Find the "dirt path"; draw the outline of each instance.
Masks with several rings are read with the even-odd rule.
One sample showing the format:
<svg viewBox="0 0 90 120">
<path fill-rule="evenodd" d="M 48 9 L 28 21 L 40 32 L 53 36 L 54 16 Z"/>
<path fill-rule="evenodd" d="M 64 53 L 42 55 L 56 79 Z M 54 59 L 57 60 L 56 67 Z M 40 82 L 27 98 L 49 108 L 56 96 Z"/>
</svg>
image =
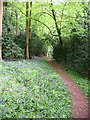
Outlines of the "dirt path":
<svg viewBox="0 0 90 120">
<path fill-rule="evenodd" d="M 55 64 L 49 59 L 48 58 L 48 63 L 58 72 L 64 81 L 69 90 L 71 94 L 72 100 L 72 117 L 75 118 L 85 118 L 89 120 L 90 118 L 88 112 L 89 114 L 88 105 L 88 100 L 83 94 L 79 88 L 78 85 L 76 85 L 70 77 L 64 72 L 63 71 L 63 70 L 59 68 L 57 64 Z"/>
</svg>

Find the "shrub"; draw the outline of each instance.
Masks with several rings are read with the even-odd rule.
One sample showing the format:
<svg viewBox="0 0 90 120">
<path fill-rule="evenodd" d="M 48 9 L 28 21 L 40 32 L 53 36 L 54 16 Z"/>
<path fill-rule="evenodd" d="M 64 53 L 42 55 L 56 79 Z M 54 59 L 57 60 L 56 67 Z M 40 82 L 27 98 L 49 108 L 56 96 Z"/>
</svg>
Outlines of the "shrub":
<svg viewBox="0 0 90 120">
<path fill-rule="evenodd" d="M 87 38 L 83 38 L 74 33 L 70 38 L 71 39 L 64 40 L 64 42 L 63 55 L 62 52 L 61 48 L 60 43 L 57 44 L 54 49 L 53 54 L 53 58 L 57 61 L 63 61 L 63 63 L 68 65 L 68 66 L 78 72 L 87 74 L 89 69 L 88 68 L 88 40 Z"/>
<path fill-rule="evenodd" d="M 2 50 L 3 54 L 3 58 L 8 59 L 8 58 L 11 59 L 16 59 L 20 58 L 18 59 L 23 58 L 24 52 L 18 45 L 13 42 L 10 38 L 4 37 L 2 43 L 3 52 Z"/>
<path fill-rule="evenodd" d="M 47 51 L 48 49 L 44 39 L 40 38 L 37 34 L 36 36 L 36 33 L 33 33 L 32 36 L 32 38 L 30 42 L 30 50 L 31 56 L 37 56 L 46 55 L 47 53 Z"/>
</svg>

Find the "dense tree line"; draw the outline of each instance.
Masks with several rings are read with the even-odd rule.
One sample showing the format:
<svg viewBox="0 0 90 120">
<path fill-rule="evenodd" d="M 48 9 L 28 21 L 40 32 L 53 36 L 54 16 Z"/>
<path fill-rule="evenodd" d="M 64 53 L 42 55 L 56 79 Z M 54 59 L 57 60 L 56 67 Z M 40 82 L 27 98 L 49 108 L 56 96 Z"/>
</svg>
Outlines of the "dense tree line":
<svg viewBox="0 0 90 120">
<path fill-rule="evenodd" d="M 67 65 L 71 68 L 74 69 L 79 72 L 87 74 L 89 70 L 88 65 L 89 60 L 88 53 L 89 50 L 88 45 L 88 40 L 90 39 L 90 35 L 89 31 L 90 27 L 89 22 L 90 24 L 89 15 L 90 17 L 90 12 L 89 5 L 90 7 L 90 2 L 60 2 L 59 1 L 55 2 L 52 0 L 44 2 L 43 1 L 39 1 L 21 2 L 16 2 L 12 3 L 8 2 L 2 3 L 0 0 L 0 13 L 3 13 L 3 23 L 2 20 L 2 14 L 0 14 L 0 60 L 1 58 L 8 59 L 19 59 L 23 58 L 24 59 L 28 59 L 35 55 L 39 56 L 43 54 L 44 55 L 49 55 L 49 52 L 56 61 L 58 61 L 62 62 Z M 1 43 L 1 35 L 2 37 L 2 46 Z M 51 47 L 51 51 L 47 50 Z M 3 6 L 3 10 L 2 12 L 2 8 Z M 2 47 L 2 51 L 1 53 L 1 49 Z M 3 25 L 3 30 L 2 28 Z"/>
</svg>

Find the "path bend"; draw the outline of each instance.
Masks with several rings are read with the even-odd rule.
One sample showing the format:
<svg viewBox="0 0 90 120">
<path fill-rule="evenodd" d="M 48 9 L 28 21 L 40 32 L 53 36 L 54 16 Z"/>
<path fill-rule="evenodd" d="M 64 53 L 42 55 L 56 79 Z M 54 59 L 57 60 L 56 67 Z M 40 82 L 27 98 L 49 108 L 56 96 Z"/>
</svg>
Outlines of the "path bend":
<svg viewBox="0 0 90 120">
<path fill-rule="evenodd" d="M 67 74 L 61 69 L 60 69 L 58 65 L 53 63 L 52 62 L 49 58 L 48 61 L 48 63 L 56 70 L 64 81 L 65 84 L 68 88 L 71 94 L 72 102 L 72 117 L 75 118 L 80 118 L 81 119 L 82 118 L 90 120 L 89 112 L 88 105 L 88 100 L 84 95 L 80 89 L 79 86 L 74 83 L 70 76 L 67 75 L 69 74 Z"/>
</svg>

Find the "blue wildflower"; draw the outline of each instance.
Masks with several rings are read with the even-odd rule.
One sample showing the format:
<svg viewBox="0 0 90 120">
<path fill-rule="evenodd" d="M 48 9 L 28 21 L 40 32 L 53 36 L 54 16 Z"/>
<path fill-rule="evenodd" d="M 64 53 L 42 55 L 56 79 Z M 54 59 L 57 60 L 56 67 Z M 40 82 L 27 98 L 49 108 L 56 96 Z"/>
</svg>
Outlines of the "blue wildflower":
<svg viewBox="0 0 90 120">
<path fill-rule="evenodd" d="M 22 118 L 26 118 L 26 116 L 22 116 Z"/>
</svg>

